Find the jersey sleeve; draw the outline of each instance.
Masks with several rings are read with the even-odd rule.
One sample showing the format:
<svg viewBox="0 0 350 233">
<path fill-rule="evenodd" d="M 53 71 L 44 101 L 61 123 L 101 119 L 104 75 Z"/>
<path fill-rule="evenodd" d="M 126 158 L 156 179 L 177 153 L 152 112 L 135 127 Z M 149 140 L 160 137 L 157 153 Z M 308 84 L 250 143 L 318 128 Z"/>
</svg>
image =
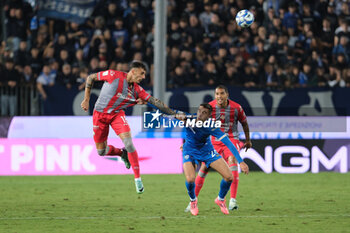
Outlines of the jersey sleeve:
<svg viewBox="0 0 350 233">
<path fill-rule="evenodd" d="M 238 114 L 238 119 L 240 123 L 243 123 L 247 121 L 245 112 L 244 111 L 242 107 L 240 106 L 239 105 Z"/>
<path fill-rule="evenodd" d="M 140 98 L 145 101 L 150 100 L 148 99 L 152 96 L 150 94 L 145 91 L 142 87 L 135 83 L 135 92 L 137 93 L 137 97 Z"/>
<path fill-rule="evenodd" d="M 243 160 L 239 154 L 239 153 L 235 147 L 229 139 L 226 134 L 222 132 L 219 128 L 214 128 L 210 129 L 210 134 L 215 137 L 216 137 L 218 141 L 220 141 L 225 144 L 225 146 L 229 148 L 229 149 L 235 157 L 236 158 L 238 163 L 244 162 L 243 161 Z"/>
<path fill-rule="evenodd" d="M 117 76 L 116 71 L 112 70 L 105 70 L 107 71 L 102 71 L 97 73 L 97 79 L 100 81 L 105 81 L 110 82 L 117 78 Z"/>
</svg>

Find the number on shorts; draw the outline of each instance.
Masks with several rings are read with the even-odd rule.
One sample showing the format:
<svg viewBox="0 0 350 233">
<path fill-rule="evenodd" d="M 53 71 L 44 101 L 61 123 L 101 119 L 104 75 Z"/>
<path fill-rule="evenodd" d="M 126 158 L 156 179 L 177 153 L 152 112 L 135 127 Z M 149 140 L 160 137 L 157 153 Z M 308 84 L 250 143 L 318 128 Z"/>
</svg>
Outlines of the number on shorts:
<svg viewBox="0 0 350 233">
<path fill-rule="evenodd" d="M 121 116 L 122 121 L 123 119 L 124 125 L 126 123 L 126 119 L 125 116 Z"/>
</svg>

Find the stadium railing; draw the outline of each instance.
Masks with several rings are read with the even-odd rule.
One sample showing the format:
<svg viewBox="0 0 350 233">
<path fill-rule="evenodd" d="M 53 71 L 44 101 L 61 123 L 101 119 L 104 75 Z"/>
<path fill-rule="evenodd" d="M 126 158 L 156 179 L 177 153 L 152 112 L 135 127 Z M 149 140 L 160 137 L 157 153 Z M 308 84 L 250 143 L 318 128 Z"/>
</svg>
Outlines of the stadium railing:
<svg viewBox="0 0 350 233">
<path fill-rule="evenodd" d="M 24 86 L 19 86 L 12 88 L 8 86 L 0 86 L 0 99 L 1 103 L 0 112 L 0 116 L 9 116 L 13 115 L 26 116 L 30 115 L 35 116 L 40 115 L 41 111 L 41 107 L 39 93 L 35 86 L 22 85 Z M 9 110 L 14 107 L 14 113 Z"/>
</svg>

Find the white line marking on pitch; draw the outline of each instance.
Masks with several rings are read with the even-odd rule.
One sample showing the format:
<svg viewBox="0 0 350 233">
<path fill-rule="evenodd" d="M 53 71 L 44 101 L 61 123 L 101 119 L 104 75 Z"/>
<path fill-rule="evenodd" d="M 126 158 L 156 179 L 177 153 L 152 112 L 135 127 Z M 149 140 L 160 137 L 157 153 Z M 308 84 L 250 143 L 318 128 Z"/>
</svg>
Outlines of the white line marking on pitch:
<svg viewBox="0 0 350 233">
<path fill-rule="evenodd" d="M 187 219 L 193 216 L 189 215 L 187 216 L 84 216 L 80 217 L 76 216 L 69 216 L 63 217 L 65 216 L 59 217 L 58 216 L 48 217 L 0 217 L 0 220 L 80 220 L 103 219 L 130 219 L 128 218 L 137 219 Z M 350 217 L 350 214 L 342 214 L 340 215 L 300 215 L 296 216 L 290 215 L 264 215 L 258 216 L 260 215 L 246 216 L 232 216 L 234 215 L 228 216 L 197 216 L 193 218 L 294 218 L 306 218 L 311 217 L 309 218 L 316 217 Z"/>
</svg>

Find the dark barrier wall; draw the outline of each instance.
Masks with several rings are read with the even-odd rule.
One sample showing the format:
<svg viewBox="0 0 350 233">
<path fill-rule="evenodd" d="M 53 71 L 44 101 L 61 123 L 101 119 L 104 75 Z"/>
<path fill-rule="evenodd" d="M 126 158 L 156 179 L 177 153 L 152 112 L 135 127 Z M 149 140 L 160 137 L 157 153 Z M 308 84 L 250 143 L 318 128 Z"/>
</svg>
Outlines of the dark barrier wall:
<svg viewBox="0 0 350 233">
<path fill-rule="evenodd" d="M 230 98 L 235 101 L 241 104 L 247 115 L 264 116 L 317 116 L 350 115 L 350 88 L 319 89 L 301 88 L 284 91 L 280 91 L 258 90 L 234 87 L 229 87 Z M 84 96 L 84 92 L 79 90 L 75 87 L 69 90 L 62 86 L 47 87 L 48 98 L 44 103 L 44 115 L 86 115 L 80 108 L 80 104 Z M 191 107 L 194 108 L 203 102 L 208 102 L 214 98 L 214 88 L 183 88 L 169 91 L 163 101 L 173 108 L 191 112 Z M 93 88 L 90 104 L 90 115 L 93 108 L 93 105 L 99 94 L 99 90 Z M 138 115 L 138 113 L 132 109 L 127 109 L 127 115 Z"/>
<path fill-rule="evenodd" d="M 344 173 L 349 172 L 350 160 L 350 139 L 339 139 L 335 140 L 329 139 L 325 140 L 253 140 L 253 149 L 249 149 L 247 152 L 241 151 L 241 155 L 249 166 L 251 171 L 263 171 L 267 173 L 270 173 L 274 171 L 281 173 L 300 173 L 311 172 L 316 173 L 324 171 L 334 171 Z"/>
</svg>

